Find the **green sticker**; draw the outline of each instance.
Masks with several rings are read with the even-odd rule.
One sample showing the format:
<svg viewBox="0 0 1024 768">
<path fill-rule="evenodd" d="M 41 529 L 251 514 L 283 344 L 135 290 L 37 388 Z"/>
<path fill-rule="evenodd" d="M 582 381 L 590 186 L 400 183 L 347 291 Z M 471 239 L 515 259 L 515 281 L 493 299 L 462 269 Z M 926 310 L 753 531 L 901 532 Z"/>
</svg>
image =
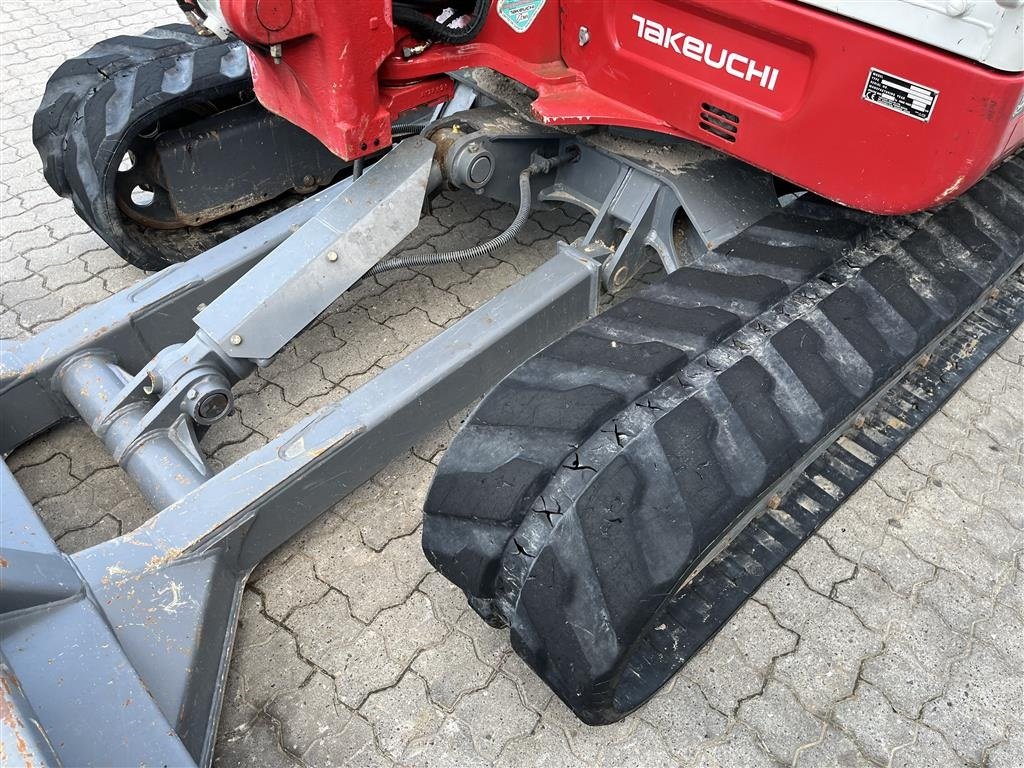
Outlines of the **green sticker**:
<svg viewBox="0 0 1024 768">
<path fill-rule="evenodd" d="M 497 13 L 511 28 L 520 33 L 526 32 L 539 14 L 544 5 L 546 0 L 498 0 L 497 7 Z"/>
</svg>

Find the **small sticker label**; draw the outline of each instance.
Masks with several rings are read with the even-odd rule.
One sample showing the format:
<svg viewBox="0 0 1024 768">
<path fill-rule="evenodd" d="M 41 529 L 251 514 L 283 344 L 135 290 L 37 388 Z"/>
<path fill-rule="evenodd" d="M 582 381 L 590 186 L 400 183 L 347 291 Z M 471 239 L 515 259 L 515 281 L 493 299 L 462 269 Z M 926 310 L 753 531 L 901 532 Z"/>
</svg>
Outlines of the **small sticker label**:
<svg viewBox="0 0 1024 768">
<path fill-rule="evenodd" d="M 526 32 L 539 14 L 547 0 L 498 0 L 497 7 L 497 13 L 512 29 L 519 33 Z"/>
<path fill-rule="evenodd" d="M 925 122 L 929 121 L 939 91 L 890 74 L 880 70 L 872 68 L 869 73 L 862 98 L 879 105 Z"/>
</svg>

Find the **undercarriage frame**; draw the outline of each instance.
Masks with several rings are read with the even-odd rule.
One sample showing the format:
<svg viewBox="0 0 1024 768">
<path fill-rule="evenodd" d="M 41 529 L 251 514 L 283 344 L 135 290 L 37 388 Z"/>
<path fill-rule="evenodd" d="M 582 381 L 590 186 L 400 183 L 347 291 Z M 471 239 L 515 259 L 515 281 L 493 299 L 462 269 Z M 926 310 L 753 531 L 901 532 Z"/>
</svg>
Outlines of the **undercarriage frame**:
<svg viewBox="0 0 1024 768">
<path fill-rule="evenodd" d="M 770 177 L 708 149 L 681 144 L 645 159 L 646 141 L 619 137 L 615 147 L 633 146 L 633 154 L 616 152 L 603 141 L 535 126 L 493 106 L 438 119 L 427 137 L 408 138 L 356 180 L 348 178 L 194 258 L 164 270 L 3 351 L 0 367 L 0 449 L 4 454 L 66 419 L 84 419 L 137 484 L 157 514 L 128 534 L 69 556 L 60 552 L 5 465 L 0 478 L 3 511 L 0 633 L 5 701 L 17 726 L 4 730 L 5 750 L 43 764 L 100 763 L 210 764 L 243 586 L 259 561 L 362 483 L 438 423 L 473 402 L 527 358 L 597 312 L 600 293 L 619 291 L 652 255 L 671 272 L 696 252 L 722 242 L 778 206 Z M 302 420 L 275 440 L 214 475 L 202 455 L 197 435 L 233 409 L 232 385 L 268 359 L 402 240 L 415 225 L 427 193 L 445 180 L 501 200 L 511 200 L 510 178 L 537 156 L 570 159 L 539 178 L 533 203 L 569 202 L 594 214 L 594 225 L 576 244 L 561 243 L 550 260 L 353 393 Z M 492 167 L 485 179 L 473 171 L 482 156 Z M 706 185 L 715 176 L 730 181 Z"/>
</svg>

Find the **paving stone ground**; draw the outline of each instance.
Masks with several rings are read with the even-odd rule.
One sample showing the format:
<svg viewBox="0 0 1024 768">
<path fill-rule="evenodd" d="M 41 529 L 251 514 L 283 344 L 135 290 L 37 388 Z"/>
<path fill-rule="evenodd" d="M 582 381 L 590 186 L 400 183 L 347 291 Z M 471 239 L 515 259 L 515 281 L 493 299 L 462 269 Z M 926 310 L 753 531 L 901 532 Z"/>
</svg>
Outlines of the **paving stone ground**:
<svg viewBox="0 0 1024 768">
<path fill-rule="evenodd" d="M 216 765 L 607 766 L 1024 766 L 1024 459 L 1024 333 L 1020 328 L 951 401 L 744 606 L 724 630 L 650 703 L 620 724 L 602 728 L 583 727 L 510 650 L 507 634 L 487 628 L 422 557 L 419 541 L 421 505 L 435 466 L 459 422 L 453 418 L 259 566 L 246 591 L 216 752 Z M 0 339 L 28 335 L 136 281 L 143 273 L 122 263 L 45 184 L 30 138 L 31 119 L 49 71 L 100 38 L 178 20 L 174 2 L 36 0 L 0 5 L 0 203 L 2 207 Z M 495 259 L 464 265 L 393 273 L 361 284 L 272 363 L 240 385 L 239 413 L 209 431 L 203 446 L 219 465 L 226 465 L 310 412 L 350 391 L 540 263 L 559 240 L 575 238 L 584 224 L 556 210 L 537 215 L 516 244 Z M 61 546 L 71 552 L 130 530 L 152 514 L 86 427 L 70 424 L 15 451 L 7 460 Z M 511 210 L 467 194 L 444 197 L 408 243 L 410 249 L 455 247 L 493 235 L 511 219 Z"/>
</svg>

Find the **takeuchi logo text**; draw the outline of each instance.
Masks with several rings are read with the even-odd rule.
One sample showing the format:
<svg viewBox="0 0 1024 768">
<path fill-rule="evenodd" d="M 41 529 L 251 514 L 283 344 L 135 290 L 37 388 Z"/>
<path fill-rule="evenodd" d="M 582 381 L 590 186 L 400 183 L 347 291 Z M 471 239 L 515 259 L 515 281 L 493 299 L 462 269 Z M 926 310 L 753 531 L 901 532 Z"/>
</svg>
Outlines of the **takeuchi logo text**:
<svg viewBox="0 0 1024 768">
<path fill-rule="evenodd" d="M 748 82 L 753 82 L 770 91 L 774 91 L 779 73 L 779 69 L 769 65 L 760 65 L 756 60 L 664 25 L 634 13 L 631 17 L 637 24 L 637 37 L 647 42 L 703 64 L 714 69 L 724 70 L 730 75 Z"/>
</svg>

